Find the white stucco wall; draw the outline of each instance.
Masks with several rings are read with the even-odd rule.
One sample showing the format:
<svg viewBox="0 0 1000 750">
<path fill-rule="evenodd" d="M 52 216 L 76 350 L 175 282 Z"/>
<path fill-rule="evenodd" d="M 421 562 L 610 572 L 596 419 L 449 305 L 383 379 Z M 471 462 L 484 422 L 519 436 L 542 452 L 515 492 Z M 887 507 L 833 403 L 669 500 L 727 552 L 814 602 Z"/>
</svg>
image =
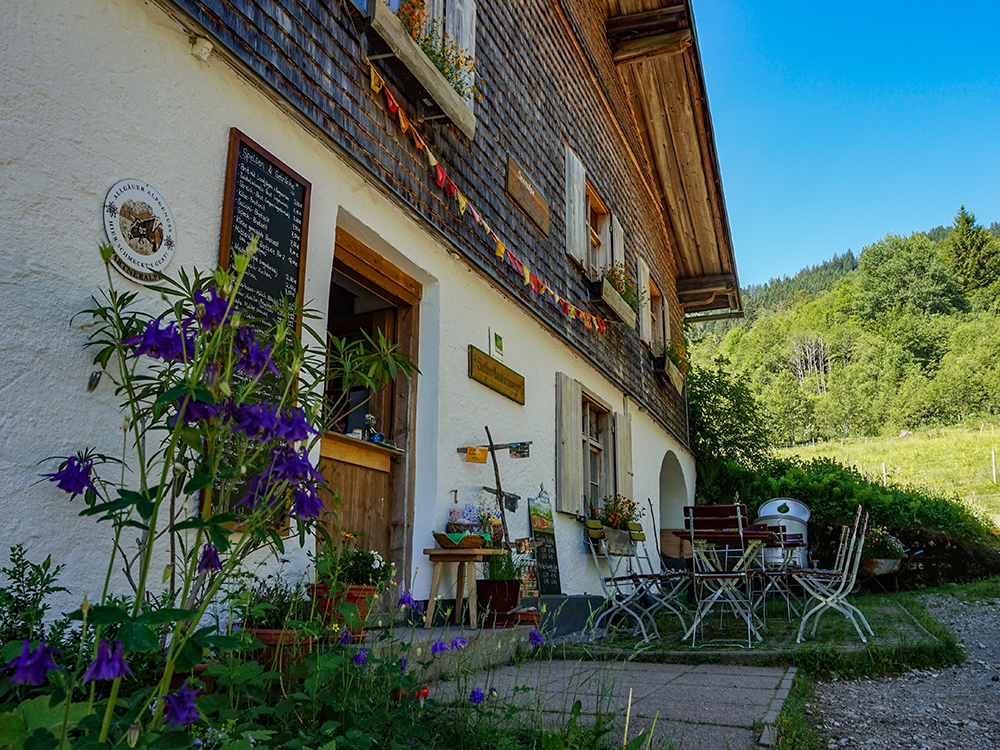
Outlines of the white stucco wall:
<svg viewBox="0 0 1000 750">
<path fill-rule="evenodd" d="M 264 93 L 245 80 L 219 54 L 202 63 L 191 55 L 187 33 L 156 5 L 128 0 L 26 0 L 6 6 L 0 38 L 5 74 L 0 79 L 0 100 L 5 101 L 0 127 L 0 300 L 0 348 L 5 376 L 0 385 L 0 509 L 6 521 L 0 534 L 0 553 L 22 541 L 34 560 L 52 552 L 54 561 L 68 565 L 61 582 L 71 590 L 59 603 L 72 608 L 84 592 L 99 592 L 108 549 L 107 530 L 75 516 L 81 505 L 46 483 L 36 484 L 40 458 L 66 455 L 88 445 L 114 455 L 121 445 L 121 420 L 108 384 L 87 395 L 90 356 L 81 348 L 87 334 L 68 322 L 106 282 L 96 247 L 105 240 L 100 210 L 108 187 L 127 176 L 150 182 L 169 203 L 177 228 L 178 246 L 168 274 L 183 266 L 214 267 L 217 255 L 229 129 L 234 125 L 312 182 L 305 299 L 325 313 L 337 225 L 343 226 L 424 285 L 420 313 L 417 424 L 413 448 L 415 464 L 414 594 L 426 597 L 432 572 L 419 550 L 432 544 L 431 531 L 443 529 L 451 505 L 475 501 L 482 486 L 494 484 L 491 464 L 466 464 L 456 448 L 484 442 L 487 423 L 496 442 L 533 441 L 529 460 L 500 459 L 503 487 L 527 500 L 542 487 L 555 496 L 555 372 L 565 371 L 622 412 L 623 395 L 582 359 L 465 265 Z M 644 506 L 648 496 L 659 514 L 660 468 L 667 450 L 677 454 L 691 495 L 695 468 L 689 454 L 648 416 L 632 407 L 634 496 Z M 519 405 L 467 378 L 467 346 L 488 350 L 490 327 L 504 335 L 506 365 L 526 377 L 526 405 Z M 556 529 L 564 593 L 599 593 L 578 522 L 559 514 Z M 528 535 L 527 502 L 509 520 L 513 536 Z M 293 567 L 304 568 L 304 551 L 292 551 Z M 453 583 L 447 579 L 441 593 L 454 596 Z M 117 276 L 118 288 L 140 288 Z M 647 532 L 654 533 L 647 510 Z"/>
</svg>

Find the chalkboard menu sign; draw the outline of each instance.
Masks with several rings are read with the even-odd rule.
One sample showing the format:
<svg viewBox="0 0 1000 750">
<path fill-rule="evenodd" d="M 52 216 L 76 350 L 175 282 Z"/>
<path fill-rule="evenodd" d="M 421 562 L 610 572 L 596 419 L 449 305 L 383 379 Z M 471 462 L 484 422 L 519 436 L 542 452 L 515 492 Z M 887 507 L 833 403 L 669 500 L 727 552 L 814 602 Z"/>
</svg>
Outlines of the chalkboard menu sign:
<svg viewBox="0 0 1000 750">
<path fill-rule="evenodd" d="M 231 128 L 220 247 L 219 266 L 229 268 L 231 249 L 242 251 L 255 235 L 260 238 L 256 255 L 251 259 L 235 301 L 237 306 L 255 316 L 272 317 L 274 306 L 283 304 L 286 299 L 301 305 L 305 274 L 305 258 L 311 184 L 237 129 Z"/>
<path fill-rule="evenodd" d="M 551 500 L 545 488 L 541 486 L 537 497 L 528 499 L 531 533 L 537 544 L 534 554 L 537 568 L 538 588 L 541 595 L 561 595 L 561 583 L 559 573 Z"/>
</svg>

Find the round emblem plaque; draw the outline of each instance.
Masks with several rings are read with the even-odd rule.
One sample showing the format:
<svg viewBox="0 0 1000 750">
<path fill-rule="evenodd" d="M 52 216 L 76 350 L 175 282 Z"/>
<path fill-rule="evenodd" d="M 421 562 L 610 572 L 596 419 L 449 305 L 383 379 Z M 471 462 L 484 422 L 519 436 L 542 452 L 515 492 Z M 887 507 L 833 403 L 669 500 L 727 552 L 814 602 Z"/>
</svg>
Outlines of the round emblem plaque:
<svg viewBox="0 0 1000 750">
<path fill-rule="evenodd" d="M 149 185 L 139 180 L 127 179 L 118 182 L 108 192 L 104 205 L 103 216 L 106 233 L 113 248 L 112 263 L 119 272 L 133 280 L 146 285 L 159 281 L 158 272 L 162 272 L 172 257 L 176 245 L 175 226 L 169 208 L 161 196 Z"/>
</svg>

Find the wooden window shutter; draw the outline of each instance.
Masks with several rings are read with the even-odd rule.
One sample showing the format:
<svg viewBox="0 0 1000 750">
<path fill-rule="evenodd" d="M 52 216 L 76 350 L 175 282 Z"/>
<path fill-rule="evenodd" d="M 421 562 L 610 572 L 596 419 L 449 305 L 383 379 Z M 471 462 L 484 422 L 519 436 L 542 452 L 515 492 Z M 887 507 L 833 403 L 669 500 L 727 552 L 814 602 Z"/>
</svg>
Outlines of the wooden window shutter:
<svg viewBox="0 0 1000 750">
<path fill-rule="evenodd" d="M 566 252 L 579 263 L 585 266 L 588 257 L 589 237 L 587 214 L 586 171 L 582 162 L 572 149 L 566 146 L 566 208 L 565 212 L 566 234 Z"/>
<path fill-rule="evenodd" d="M 624 239 L 624 234 L 623 229 L 617 216 L 611 215 L 611 254 L 610 261 L 612 265 L 625 264 Z"/>
<path fill-rule="evenodd" d="M 650 286 L 650 275 L 648 266 L 642 257 L 638 257 L 638 289 L 642 299 L 639 316 L 639 327 L 640 339 L 645 342 L 652 343 L 653 335 L 651 317 L 652 307 L 652 298 Z"/>
<path fill-rule="evenodd" d="M 632 463 L 631 430 L 631 423 L 627 415 L 615 412 L 614 417 L 615 451 L 615 474 L 616 492 L 633 499 Z"/>
<path fill-rule="evenodd" d="M 555 506 L 557 511 L 582 515 L 584 510 L 582 404 L 582 387 L 576 380 L 561 372 L 556 372 L 556 501 Z"/>
</svg>

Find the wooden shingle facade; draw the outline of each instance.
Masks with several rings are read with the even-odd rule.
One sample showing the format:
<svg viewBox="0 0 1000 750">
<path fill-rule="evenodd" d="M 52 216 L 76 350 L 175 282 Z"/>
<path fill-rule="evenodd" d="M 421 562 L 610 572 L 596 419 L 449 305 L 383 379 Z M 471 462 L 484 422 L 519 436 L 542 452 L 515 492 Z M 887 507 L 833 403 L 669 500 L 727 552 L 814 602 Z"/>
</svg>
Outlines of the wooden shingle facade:
<svg viewBox="0 0 1000 750">
<path fill-rule="evenodd" d="M 701 278 L 736 280 L 720 188 L 714 151 L 703 110 L 700 142 L 693 109 L 686 118 L 656 117 L 656 104 L 632 82 L 664 75 L 667 68 L 685 79 L 675 84 L 684 91 L 701 81 L 697 50 L 688 44 L 651 57 L 616 62 L 614 45 L 629 37 L 627 22 L 613 20 L 635 10 L 622 2 L 563 0 L 506 0 L 474 3 L 475 55 L 481 96 L 472 103 L 475 126 L 472 138 L 442 119 L 421 119 L 427 108 L 405 74 L 401 76 L 370 22 L 371 11 L 347 0 L 159 0 L 195 36 L 206 36 L 254 85 L 260 87 L 347 162 L 540 323 L 583 356 L 684 445 L 688 443 L 685 397 L 665 374 L 653 370 L 653 352 L 632 326 L 614 322 L 590 301 L 588 274 L 566 254 L 567 146 L 581 159 L 590 185 L 623 228 L 624 263 L 635 280 L 641 257 L 665 301 L 671 338 L 680 339 L 685 310 L 677 281 L 690 299 Z M 585 312 L 609 318 L 605 334 L 565 315 L 551 297 L 533 292 L 511 266 L 497 260 L 495 244 L 436 182 L 435 172 L 371 85 L 371 64 L 451 179 L 497 235 L 535 274 Z M 508 158 L 524 166 L 551 209 L 549 233 L 545 234 L 505 193 Z M 700 172 L 702 195 L 669 187 L 666 145 L 649 139 L 673 127 L 681 149 L 700 149 L 673 163 L 679 180 Z M 723 241 L 706 250 L 706 221 Z M 715 296 L 701 295 L 698 310 L 719 307 Z M 701 262 L 713 254 L 724 259 L 722 263 Z M 726 298 L 724 307 L 737 308 L 738 299 Z M 684 19 L 691 18 L 687 4 L 682 2 Z M 657 0 L 653 6 L 679 5 Z"/>
</svg>

